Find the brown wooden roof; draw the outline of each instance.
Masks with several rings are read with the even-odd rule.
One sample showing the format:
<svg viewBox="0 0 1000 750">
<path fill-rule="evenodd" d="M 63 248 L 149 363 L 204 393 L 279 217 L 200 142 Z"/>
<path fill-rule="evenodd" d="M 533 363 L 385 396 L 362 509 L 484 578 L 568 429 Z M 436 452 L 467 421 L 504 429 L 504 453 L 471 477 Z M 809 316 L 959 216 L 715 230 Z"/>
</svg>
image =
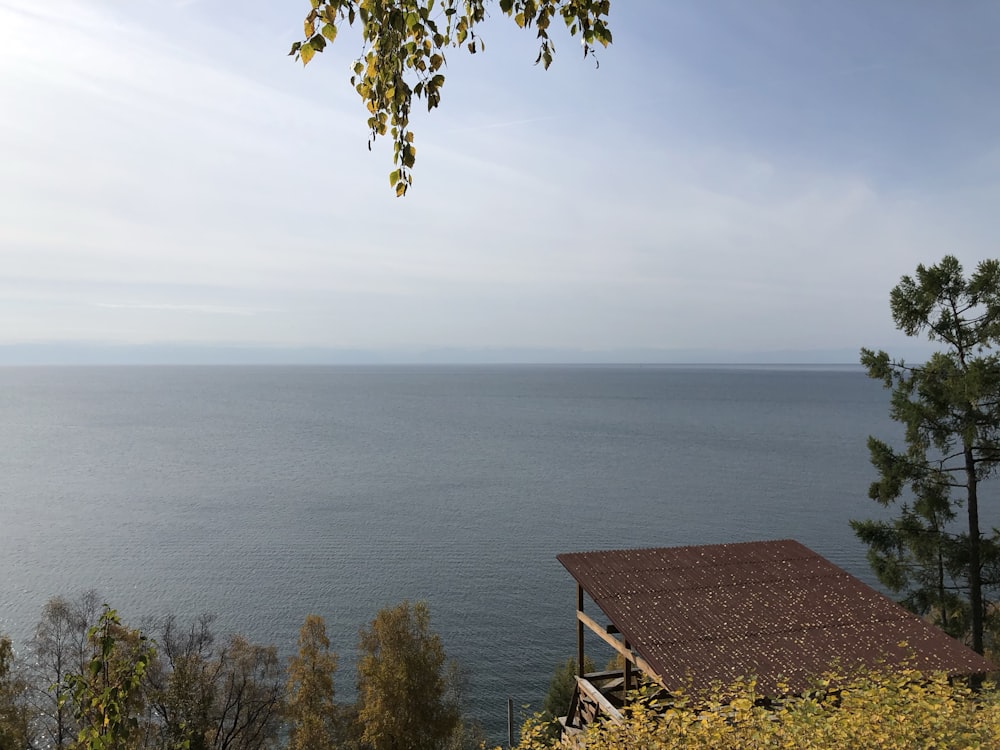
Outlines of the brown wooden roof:
<svg viewBox="0 0 1000 750">
<path fill-rule="evenodd" d="M 944 671 L 952 675 L 978 674 L 993 669 L 985 659 L 796 541 L 783 540 L 704 546 L 607 551 L 562 554 L 557 557 L 638 654 L 646 660 L 669 689 L 692 683 L 694 688 L 754 675 L 763 694 L 773 694 L 780 676 L 794 692 L 808 688 L 811 678 L 835 666 L 903 664 L 929 671 Z"/>
</svg>

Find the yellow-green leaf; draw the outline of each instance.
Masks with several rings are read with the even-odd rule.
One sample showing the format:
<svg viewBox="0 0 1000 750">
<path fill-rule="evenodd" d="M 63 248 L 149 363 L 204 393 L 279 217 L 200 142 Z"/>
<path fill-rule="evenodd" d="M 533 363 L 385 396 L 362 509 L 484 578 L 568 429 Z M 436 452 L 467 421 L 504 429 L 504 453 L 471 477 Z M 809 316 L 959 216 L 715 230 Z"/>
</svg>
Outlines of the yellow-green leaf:
<svg viewBox="0 0 1000 750">
<path fill-rule="evenodd" d="M 308 64 L 315 54 L 315 50 L 310 43 L 305 43 L 298 49 L 304 66 Z"/>
<path fill-rule="evenodd" d="M 337 27 L 331 23 L 327 23 L 322 27 L 321 32 L 323 36 L 332 43 L 334 42 L 337 35 Z"/>
</svg>

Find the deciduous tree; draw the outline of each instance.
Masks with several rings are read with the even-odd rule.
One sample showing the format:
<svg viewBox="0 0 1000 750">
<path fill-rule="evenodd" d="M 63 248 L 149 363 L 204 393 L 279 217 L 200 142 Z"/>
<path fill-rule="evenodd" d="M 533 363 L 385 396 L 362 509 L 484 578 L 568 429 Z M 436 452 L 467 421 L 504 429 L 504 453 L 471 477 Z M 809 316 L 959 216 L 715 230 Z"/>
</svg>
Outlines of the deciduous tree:
<svg viewBox="0 0 1000 750">
<path fill-rule="evenodd" d="M 72 673 L 84 673 L 91 653 L 87 635 L 89 629 L 96 624 L 100 611 L 101 598 L 92 589 L 72 600 L 60 596 L 50 599 L 43 608 L 41 618 L 29 643 L 31 678 L 31 697 L 44 745 L 60 750 L 76 740 L 77 728 L 71 707 L 63 700 L 67 676 Z"/>
<path fill-rule="evenodd" d="M 477 34 L 478 27 L 487 17 L 491 4 L 522 28 L 534 28 L 540 45 L 536 62 L 547 68 L 553 59 L 554 45 L 550 35 L 551 22 L 562 20 L 572 36 L 581 37 L 584 57 L 592 53 L 595 45 L 607 46 L 613 40 L 607 22 L 611 0 L 499 0 L 494 6 L 487 0 L 314 0 L 304 22 L 304 39 L 293 44 L 290 53 L 305 64 L 337 38 L 343 26 L 361 22 L 362 50 L 352 69 L 351 83 L 368 109 L 369 145 L 388 131 L 393 139 L 395 169 L 389 177 L 398 197 L 405 194 L 412 181 L 411 173 L 416 153 L 409 121 L 413 97 L 425 99 L 429 111 L 438 106 L 445 79 L 446 56 L 452 48 L 465 47 L 471 54 L 486 49 L 482 37 Z"/>
<path fill-rule="evenodd" d="M 438 635 L 431 631 L 427 605 L 419 601 L 413 605 L 405 601 L 395 607 L 381 610 L 368 628 L 362 629 L 359 642 L 358 679 L 358 720 L 362 730 L 362 742 L 376 750 L 434 750 L 445 746 L 460 723 L 460 710 L 449 694 L 445 653 Z"/>
<path fill-rule="evenodd" d="M 16 664 L 11 640 L 7 637 L 0 635 L 0 750 L 24 750 L 32 746 L 31 725 L 31 715 L 27 701 L 27 684 Z"/>
<path fill-rule="evenodd" d="M 298 654 L 291 659 L 288 666 L 287 697 L 287 715 L 290 721 L 288 750 L 318 750 L 331 749 L 338 744 L 338 708 L 334 700 L 334 676 L 337 665 L 337 655 L 331 651 L 323 618 L 316 615 L 308 615 L 300 631 Z"/>
<path fill-rule="evenodd" d="M 242 636 L 231 636 L 216 657 L 219 663 L 213 724 L 210 734 L 210 746 L 216 750 L 263 750 L 277 746 L 283 708 L 284 686 L 284 675 L 276 648 L 252 643 Z"/>
<path fill-rule="evenodd" d="M 146 746 L 154 748 L 196 750 L 261 750 L 279 746 L 284 695 L 284 673 L 275 647 L 256 644 L 239 635 L 233 635 L 218 644 L 212 629 L 213 616 L 203 615 L 186 628 L 180 627 L 172 615 L 163 619 L 158 629 L 160 655 L 150 666 L 145 684 L 149 705 L 146 721 Z"/>
<path fill-rule="evenodd" d="M 869 496 L 884 506 L 901 501 L 900 515 L 892 521 L 851 521 L 856 534 L 869 546 L 869 558 L 879 579 L 893 591 L 905 593 L 904 603 L 918 613 L 928 615 L 952 633 L 963 635 L 967 624 L 971 648 L 984 653 L 984 625 L 989 609 L 988 594 L 1000 583 L 993 573 L 1000 558 L 1000 534 L 983 535 L 980 522 L 981 485 L 1000 466 L 1000 358 L 995 351 L 1000 339 L 1000 260 L 984 260 L 967 279 L 958 260 L 948 255 L 937 265 L 917 267 L 915 278 L 905 275 L 889 296 L 893 318 L 898 328 L 910 336 L 925 335 L 942 346 L 923 364 L 909 365 L 882 351 L 862 350 L 861 361 L 870 375 L 892 390 L 890 415 L 905 427 L 905 446 L 900 449 L 872 436 L 868 441 L 871 460 L 880 475 L 870 486 Z"/>
<path fill-rule="evenodd" d="M 222 666 L 214 656 L 215 638 L 211 628 L 214 617 L 204 614 L 185 629 L 177 625 L 176 618 L 168 616 L 161 621 L 157 633 L 158 655 L 147 671 L 146 689 L 148 693 L 149 713 L 147 720 L 147 735 L 153 748 L 185 748 L 189 750 L 208 750 L 214 722 L 214 713 L 217 697 L 217 686 Z"/>
<path fill-rule="evenodd" d="M 106 606 L 97 625 L 89 630 L 88 637 L 92 647 L 92 657 L 84 672 L 67 675 L 66 682 L 67 692 L 61 697 L 64 703 L 72 702 L 79 728 L 76 746 L 84 750 L 128 750 L 133 747 L 132 739 L 139 728 L 139 718 L 143 705 L 141 685 L 146 668 L 156 653 L 152 645 L 140 632 L 123 626 L 116 612 Z"/>
</svg>

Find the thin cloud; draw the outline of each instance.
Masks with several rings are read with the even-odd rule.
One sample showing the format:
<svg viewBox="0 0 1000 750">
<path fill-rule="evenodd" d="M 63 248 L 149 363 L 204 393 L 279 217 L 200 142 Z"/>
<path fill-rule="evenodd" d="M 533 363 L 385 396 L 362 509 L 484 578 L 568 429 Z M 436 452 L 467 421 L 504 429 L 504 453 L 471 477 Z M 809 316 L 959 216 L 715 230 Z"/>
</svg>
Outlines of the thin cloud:
<svg viewBox="0 0 1000 750">
<path fill-rule="evenodd" d="M 263 313 L 279 312 L 278 310 L 261 309 L 236 308 L 211 305 L 155 303 L 121 303 L 99 302 L 92 305 L 103 308 L 167 311 L 189 313 L 248 317 Z"/>
<path fill-rule="evenodd" d="M 508 121 L 492 123 L 481 125 L 448 129 L 441 132 L 448 133 L 463 133 L 512 127 L 540 122 L 556 120 L 562 118 L 557 115 L 548 116 Z"/>
</svg>

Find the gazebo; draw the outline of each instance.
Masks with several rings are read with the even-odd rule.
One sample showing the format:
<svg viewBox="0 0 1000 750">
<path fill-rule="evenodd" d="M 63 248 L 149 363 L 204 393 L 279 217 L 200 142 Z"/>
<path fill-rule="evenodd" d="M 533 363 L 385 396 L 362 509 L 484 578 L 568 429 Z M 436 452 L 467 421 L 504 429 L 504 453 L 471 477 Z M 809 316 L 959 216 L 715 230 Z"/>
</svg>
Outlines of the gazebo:
<svg viewBox="0 0 1000 750">
<path fill-rule="evenodd" d="M 958 676 L 982 674 L 994 668 L 987 660 L 795 540 L 783 540 L 715 545 L 567 553 L 556 557 L 577 582 L 577 690 L 564 725 L 578 729 L 601 713 L 617 719 L 624 693 L 636 686 L 639 675 L 669 692 L 682 688 L 703 689 L 717 682 L 726 684 L 743 677 L 755 676 L 760 694 L 776 696 L 779 689 L 792 693 L 807 690 L 812 679 L 833 668 L 904 666 Z M 624 670 L 584 674 L 584 633 L 588 628 L 624 658 Z M 609 624 L 602 624 L 584 610 L 584 594 L 592 600 Z"/>
</svg>

